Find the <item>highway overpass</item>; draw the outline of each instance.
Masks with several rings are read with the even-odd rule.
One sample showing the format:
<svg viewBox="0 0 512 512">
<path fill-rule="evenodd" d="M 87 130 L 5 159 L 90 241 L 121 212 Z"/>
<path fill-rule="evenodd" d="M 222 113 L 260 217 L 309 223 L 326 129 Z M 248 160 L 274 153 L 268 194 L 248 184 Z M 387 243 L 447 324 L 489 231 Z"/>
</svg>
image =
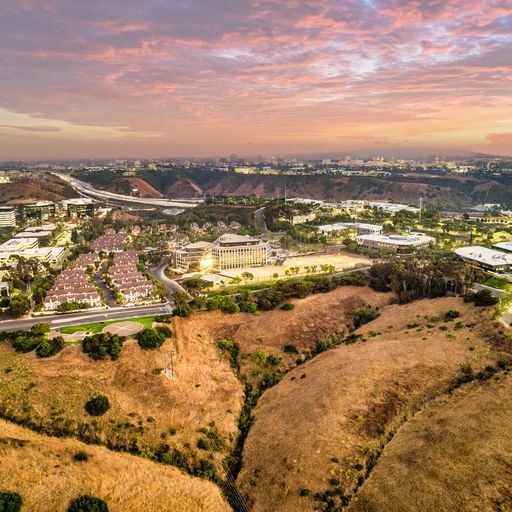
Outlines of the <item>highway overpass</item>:
<svg viewBox="0 0 512 512">
<path fill-rule="evenodd" d="M 186 199 L 172 200 L 164 198 L 145 198 L 135 197 L 119 194 L 97 189 L 91 185 L 66 174 L 58 173 L 53 173 L 67 183 L 79 193 L 88 197 L 107 202 L 109 201 L 136 204 L 147 205 L 165 208 L 194 208 L 205 201 L 202 199 Z"/>
</svg>

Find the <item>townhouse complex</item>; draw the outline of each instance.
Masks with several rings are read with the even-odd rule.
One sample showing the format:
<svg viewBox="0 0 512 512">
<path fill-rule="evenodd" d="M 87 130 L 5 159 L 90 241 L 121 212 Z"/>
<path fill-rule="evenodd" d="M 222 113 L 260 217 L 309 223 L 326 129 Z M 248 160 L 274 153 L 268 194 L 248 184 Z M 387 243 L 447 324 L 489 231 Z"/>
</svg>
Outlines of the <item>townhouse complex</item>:
<svg viewBox="0 0 512 512">
<path fill-rule="evenodd" d="M 97 238 L 91 245 L 92 249 L 97 252 L 104 252 L 106 253 L 123 251 L 126 243 L 129 239 L 129 235 L 124 231 L 120 231 L 116 233 L 114 229 L 109 229 L 106 233 Z"/>
<path fill-rule="evenodd" d="M 123 251 L 114 253 L 113 263 L 108 269 L 108 273 L 106 281 L 115 293 L 118 299 L 125 305 L 131 305 L 143 302 L 154 302 L 159 300 L 157 286 L 137 269 L 138 257 L 136 251 Z"/>
<path fill-rule="evenodd" d="M 213 243 L 205 242 L 198 242 L 186 245 L 172 252 L 172 265 L 177 271 L 184 272 L 213 268 L 219 270 L 223 270 L 250 267 L 264 266 L 269 262 L 270 246 L 266 242 L 247 236 L 232 234 L 224 234 Z"/>
<path fill-rule="evenodd" d="M 90 254 L 81 254 L 72 267 L 63 271 L 57 278 L 53 286 L 45 298 L 43 305 L 44 309 L 48 311 L 53 311 L 58 309 L 63 303 L 74 303 L 90 307 L 98 307 L 102 305 L 102 298 L 97 287 L 92 281 L 86 271 L 88 267 L 94 265 L 98 257 L 94 252 Z"/>
</svg>

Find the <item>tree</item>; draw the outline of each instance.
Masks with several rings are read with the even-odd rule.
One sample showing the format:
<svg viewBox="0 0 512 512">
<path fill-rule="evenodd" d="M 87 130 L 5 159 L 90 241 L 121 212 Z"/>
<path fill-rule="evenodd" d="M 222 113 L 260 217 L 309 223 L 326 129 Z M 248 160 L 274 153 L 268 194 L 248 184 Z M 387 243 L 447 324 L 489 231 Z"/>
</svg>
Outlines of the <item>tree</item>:
<svg viewBox="0 0 512 512">
<path fill-rule="evenodd" d="M 147 328 L 135 334 L 135 338 L 137 339 L 139 346 L 143 349 L 147 350 L 151 350 L 156 349 L 162 346 L 165 341 L 166 337 L 163 333 L 155 329 L 151 328 Z"/>
<path fill-rule="evenodd" d="M 23 500 L 20 494 L 13 492 L 0 492 L 0 512 L 19 512 L 22 506 Z"/>
<path fill-rule="evenodd" d="M 8 311 L 14 318 L 18 318 L 26 314 L 30 311 L 30 301 L 26 296 L 22 295 L 17 295 L 12 297 L 9 305 Z"/>
<path fill-rule="evenodd" d="M 84 407 L 87 413 L 93 416 L 103 416 L 110 408 L 110 404 L 107 396 L 99 394 L 86 402 Z"/>
<path fill-rule="evenodd" d="M 189 278 L 182 281 L 183 286 L 189 290 L 193 290 L 199 292 L 209 288 L 213 288 L 213 284 L 211 281 L 207 281 L 200 278 Z"/>
<path fill-rule="evenodd" d="M 251 272 L 245 271 L 243 272 L 242 272 L 241 276 L 244 280 L 246 283 L 249 279 L 250 280 L 254 279 L 254 275 Z"/>
<path fill-rule="evenodd" d="M 124 339 L 115 334 L 105 333 L 99 333 L 91 336 L 87 336 L 82 343 L 82 349 L 84 353 L 88 353 L 92 359 L 97 360 L 104 359 L 108 354 L 112 360 L 116 360 L 121 352 Z"/>
<path fill-rule="evenodd" d="M 108 506 L 105 501 L 95 497 L 88 495 L 83 495 L 73 501 L 68 508 L 68 512 L 108 512 Z"/>
<path fill-rule="evenodd" d="M 173 297 L 175 304 L 174 314 L 178 316 L 185 317 L 189 317 L 193 312 L 193 311 L 189 303 L 188 298 L 186 294 L 182 292 L 175 292 Z"/>
</svg>

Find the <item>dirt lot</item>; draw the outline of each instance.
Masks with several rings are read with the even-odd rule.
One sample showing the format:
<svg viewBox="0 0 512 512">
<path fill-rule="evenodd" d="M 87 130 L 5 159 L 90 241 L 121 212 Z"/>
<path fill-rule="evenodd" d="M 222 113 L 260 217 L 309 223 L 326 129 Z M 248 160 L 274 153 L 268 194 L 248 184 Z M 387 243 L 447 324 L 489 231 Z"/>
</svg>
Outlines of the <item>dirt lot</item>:
<svg viewBox="0 0 512 512">
<path fill-rule="evenodd" d="M 179 512 L 227 512 L 231 510 L 224 501 L 218 488 L 212 483 L 185 475 L 176 469 L 126 454 L 115 453 L 101 447 L 86 445 L 75 440 L 50 438 L 0 420 L 0 486 L 2 491 L 17 492 L 22 495 L 24 502 L 23 510 L 34 512 L 64 512 L 72 500 L 83 494 L 90 494 L 106 501 L 111 512 L 142 511 Z M 88 461 L 75 461 L 72 456 L 81 451 L 88 455 Z"/>
<path fill-rule="evenodd" d="M 164 442 L 182 449 L 187 442 L 199 457 L 206 457 L 207 452 L 196 449 L 199 428 L 206 428 L 212 421 L 229 446 L 237 431 L 236 424 L 243 389 L 227 362 L 220 355 L 216 347 L 197 336 L 186 344 L 168 340 L 160 350 L 143 352 L 135 341 L 127 341 L 118 360 L 93 361 L 76 346 L 67 347 L 57 356 L 47 359 L 37 359 L 34 354 L 26 355 L 18 354 L 4 344 L 0 344 L 0 405 L 5 415 L 23 423 L 30 421 L 36 427 L 43 427 L 48 434 L 61 432 L 94 442 L 106 443 L 110 446 L 127 448 L 135 444 L 140 448 L 149 447 L 153 450 Z M 104 393 L 109 397 L 111 408 L 104 416 L 93 418 L 84 411 L 84 402 L 98 393 Z M 162 371 L 166 366 L 174 371 L 172 376 Z"/>
<path fill-rule="evenodd" d="M 372 264 L 369 259 L 361 256 L 345 253 L 339 253 L 335 254 L 327 254 L 298 256 L 287 258 L 283 264 L 279 266 L 275 265 L 260 267 L 254 267 L 223 271 L 221 275 L 233 278 L 241 276 L 245 270 L 253 274 L 256 280 L 271 279 L 276 273 L 280 276 L 284 276 L 286 271 L 292 267 L 300 267 L 299 275 L 305 275 L 305 266 L 316 266 L 319 272 L 322 265 L 333 265 L 339 271 L 365 265 Z"/>
<path fill-rule="evenodd" d="M 375 469 L 358 494 L 358 499 L 348 508 L 352 512 L 372 512 L 385 510 L 389 512 L 450 512 L 454 511 L 483 512 L 510 511 L 512 507 L 512 429 L 510 411 L 512 407 L 512 376 L 484 383 L 473 383 L 456 391 L 452 397 L 445 396 L 433 402 L 401 428 L 386 449 Z"/>
<path fill-rule="evenodd" d="M 391 305 L 384 308 L 380 317 L 362 328 L 363 340 L 351 345 L 343 345 L 325 353 L 289 372 L 281 382 L 263 394 L 255 411 L 255 421 L 245 445 L 242 471 L 238 479 L 242 490 L 253 506 L 253 511 L 298 511 L 315 510 L 324 499 L 315 499 L 314 493 L 335 492 L 338 496 L 350 493 L 364 475 L 372 453 L 389 432 L 394 430 L 415 409 L 446 388 L 459 371 L 460 363 L 469 362 L 476 368 L 497 357 L 491 350 L 489 341 L 490 323 L 487 312 L 472 307 L 455 298 L 420 301 L 403 306 Z M 461 318 L 446 323 L 439 319 L 451 308 L 462 312 Z"/>
<path fill-rule="evenodd" d="M 283 347 L 288 344 L 295 345 L 299 352 L 309 349 L 320 337 L 337 332 L 346 332 L 348 324 L 352 322 L 351 313 L 367 305 L 380 306 L 393 300 L 392 294 L 377 293 L 366 287 L 345 286 L 328 293 L 312 295 L 302 300 L 292 300 L 296 307 L 291 311 L 275 310 L 258 314 L 243 314 L 229 315 L 219 312 L 194 314 L 190 319 L 175 319 L 176 336 L 183 344 L 187 344 L 189 339 L 200 333 L 214 343 L 223 338 L 228 338 L 240 344 L 240 357 L 242 373 L 248 375 L 253 368 L 252 354 L 259 349 L 282 357 L 285 363 L 295 361 L 297 354 L 288 355 L 283 352 Z"/>
</svg>

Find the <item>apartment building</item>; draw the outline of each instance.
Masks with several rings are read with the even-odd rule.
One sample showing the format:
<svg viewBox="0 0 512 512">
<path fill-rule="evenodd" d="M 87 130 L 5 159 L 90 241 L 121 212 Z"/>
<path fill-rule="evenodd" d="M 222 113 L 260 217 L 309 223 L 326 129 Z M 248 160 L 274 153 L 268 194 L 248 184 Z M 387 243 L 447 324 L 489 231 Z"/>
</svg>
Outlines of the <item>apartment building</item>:
<svg viewBox="0 0 512 512">
<path fill-rule="evenodd" d="M 109 229 L 106 233 L 97 238 L 91 245 L 92 249 L 96 252 L 103 252 L 107 253 L 124 251 L 125 245 L 129 238 L 129 234 L 124 231 L 121 231 L 117 233 L 112 229 Z"/>
</svg>

